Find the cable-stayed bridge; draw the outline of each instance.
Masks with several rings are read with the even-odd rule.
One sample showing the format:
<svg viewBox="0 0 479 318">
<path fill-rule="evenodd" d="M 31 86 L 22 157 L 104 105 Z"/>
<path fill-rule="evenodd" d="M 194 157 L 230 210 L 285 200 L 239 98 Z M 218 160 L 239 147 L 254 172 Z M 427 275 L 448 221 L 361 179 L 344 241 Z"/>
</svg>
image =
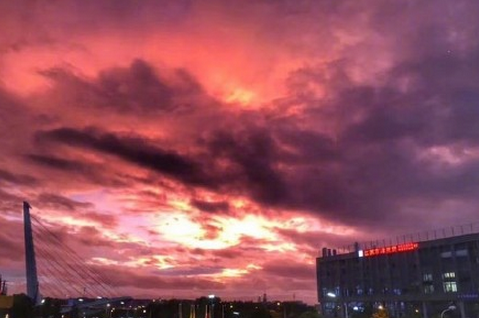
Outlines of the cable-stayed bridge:
<svg viewBox="0 0 479 318">
<path fill-rule="evenodd" d="M 108 278 L 92 265 L 87 263 L 84 258 L 66 244 L 51 228 L 30 212 L 31 207 L 28 202 L 23 202 L 23 208 L 27 289 L 27 294 L 36 304 L 40 304 L 44 297 L 63 299 L 84 298 L 93 298 L 98 300 L 84 304 L 75 302 L 75 307 L 89 307 L 93 310 L 105 305 L 130 299 L 129 297 L 118 297 Z M 64 308 L 63 313 L 71 309 Z"/>
</svg>

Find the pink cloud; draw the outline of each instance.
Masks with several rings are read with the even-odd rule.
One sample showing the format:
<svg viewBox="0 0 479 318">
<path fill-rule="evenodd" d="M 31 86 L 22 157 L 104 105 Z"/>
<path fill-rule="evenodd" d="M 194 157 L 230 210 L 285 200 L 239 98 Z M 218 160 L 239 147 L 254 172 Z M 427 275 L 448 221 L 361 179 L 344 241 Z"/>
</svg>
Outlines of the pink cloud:
<svg viewBox="0 0 479 318">
<path fill-rule="evenodd" d="M 227 297 L 247 298 L 265 291 L 286 300 L 294 293 L 309 302 L 315 302 L 314 257 L 322 246 L 341 247 L 354 242 L 457 223 L 459 213 L 462 220 L 474 220 L 477 203 L 477 100 L 477 5 L 472 1 L 426 3 L 273 1 L 246 1 L 240 6 L 231 1 L 150 1 L 101 4 L 70 0 L 59 3 L 0 3 L 0 117 L 0 191 L 2 264 L 14 282 L 12 291 L 22 291 L 21 201 L 28 199 L 33 206 L 32 214 L 92 265 L 110 274 L 123 294 L 197 297 L 213 290 Z M 436 211 L 433 221 L 427 211 Z"/>
</svg>

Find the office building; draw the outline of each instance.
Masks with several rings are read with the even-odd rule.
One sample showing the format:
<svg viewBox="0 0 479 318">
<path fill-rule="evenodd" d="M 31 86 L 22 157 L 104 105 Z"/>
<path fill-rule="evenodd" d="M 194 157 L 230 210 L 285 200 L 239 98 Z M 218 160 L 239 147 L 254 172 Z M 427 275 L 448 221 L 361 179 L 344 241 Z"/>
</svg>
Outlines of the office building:
<svg viewBox="0 0 479 318">
<path fill-rule="evenodd" d="M 323 315 L 327 317 L 352 317 L 366 311 L 387 310 L 389 317 L 420 317 L 427 318 L 447 315 L 465 318 L 479 317 L 479 233 L 470 233 L 436 239 L 424 240 L 413 240 L 413 237 L 402 242 L 372 244 L 366 248 L 356 243 L 352 251 L 340 253 L 324 247 L 321 256 L 317 258 L 317 270 L 318 298 Z"/>
</svg>

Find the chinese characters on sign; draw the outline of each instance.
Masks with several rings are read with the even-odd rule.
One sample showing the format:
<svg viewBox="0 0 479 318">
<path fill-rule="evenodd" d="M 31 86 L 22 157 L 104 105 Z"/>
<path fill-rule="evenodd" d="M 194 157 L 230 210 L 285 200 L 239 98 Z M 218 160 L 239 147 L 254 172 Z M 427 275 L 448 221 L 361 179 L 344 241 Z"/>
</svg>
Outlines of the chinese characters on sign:
<svg viewBox="0 0 479 318">
<path fill-rule="evenodd" d="M 418 243 L 404 243 L 406 244 L 402 244 L 391 246 L 386 247 L 369 249 L 362 251 L 362 256 L 366 257 L 380 255 L 390 254 L 415 250 L 418 248 Z M 361 257 L 361 252 L 360 255 Z"/>
</svg>

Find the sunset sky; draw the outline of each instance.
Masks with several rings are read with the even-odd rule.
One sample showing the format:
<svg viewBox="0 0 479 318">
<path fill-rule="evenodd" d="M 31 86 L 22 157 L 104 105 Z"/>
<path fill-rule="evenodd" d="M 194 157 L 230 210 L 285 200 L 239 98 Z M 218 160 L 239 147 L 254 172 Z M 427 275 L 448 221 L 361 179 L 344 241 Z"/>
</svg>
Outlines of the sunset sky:
<svg viewBox="0 0 479 318">
<path fill-rule="evenodd" d="M 479 220 L 479 2 L 475 0 L 170 0 L 154 1 L 27 0 L 0 2 L 0 272 L 9 282 L 10 293 L 24 292 L 22 200 L 30 201 L 32 212 L 91 265 L 106 271 L 119 294 L 140 297 L 196 297 L 214 293 L 225 299 L 255 299 L 264 293 L 275 299 L 316 301 L 315 259 L 323 246 L 337 247 Z"/>
</svg>

